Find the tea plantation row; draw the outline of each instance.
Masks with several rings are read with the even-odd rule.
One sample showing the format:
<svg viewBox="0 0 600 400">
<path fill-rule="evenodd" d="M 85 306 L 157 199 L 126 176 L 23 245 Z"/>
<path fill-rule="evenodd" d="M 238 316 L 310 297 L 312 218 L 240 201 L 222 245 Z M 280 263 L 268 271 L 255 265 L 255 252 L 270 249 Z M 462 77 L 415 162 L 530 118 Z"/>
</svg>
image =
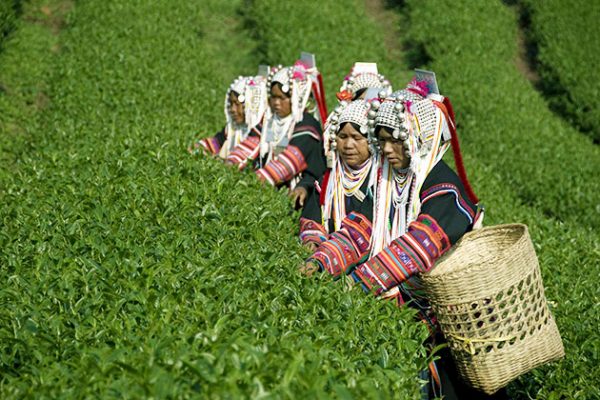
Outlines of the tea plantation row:
<svg viewBox="0 0 600 400">
<path fill-rule="evenodd" d="M 539 208 L 546 214 L 562 221 L 570 221 L 592 228 L 600 227 L 600 204 L 598 197 L 600 182 L 596 177 L 600 166 L 600 148 L 593 146 L 590 140 L 549 111 L 545 102 L 515 67 L 516 49 L 516 19 L 507 7 L 497 2 L 476 3 L 460 2 L 451 5 L 442 1 L 439 6 L 429 2 L 419 5 L 411 3 L 414 13 L 411 40 L 422 43 L 432 59 L 447 92 L 461 108 L 461 115 L 474 115 L 478 118 L 459 118 L 462 128 L 478 134 L 464 134 L 468 154 L 477 154 L 495 166 L 506 185 L 515 189 L 523 203 Z"/>
<path fill-rule="evenodd" d="M 541 80 L 541 88 L 546 94 L 551 107 L 558 113 L 565 116 L 573 123 L 589 134 L 596 142 L 600 144 L 600 81 L 593 75 L 600 64 L 600 27 L 597 22 L 600 17 L 600 2 L 580 0 L 567 2 L 557 0 L 541 1 L 525 0 L 521 1 L 528 24 L 527 29 L 530 42 L 535 45 L 537 67 Z"/>
<path fill-rule="evenodd" d="M 1 0 L 0 3 L 0 52 L 2 49 L 4 41 L 10 32 L 15 28 L 16 20 L 20 12 L 21 6 L 21 0 Z"/>
<path fill-rule="evenodd" d="M 255 72 L 256 62 L 249 50 L 253 48 L 237 14 L 243 2 L 179 2 L 95 1 L 77 3 L 60 38 L 61 51 L 44 64 L 48 105 L 29 110 L 18 93 L 2 99 L 15 110 L 2 123 L 17 123 L 27 134 L 24 139 L 2 132 L 6 147 L 23 140 L 22 151 L 12 153 L 14 169 L 3 169 L 0 244 L 0 398 L 117 397 L 298 398 L 356 397 L 361 398 L 415 397 L 419 391 L 416 375 L 426 365 L 425 326 L 411 322 L 412 313 L 333 285 L 328 279 L 304 279 L 295 270 L 306 255 L 296 241 L 296 218 L 286 197 L 260 185 L 251 174 L 241 175 L 210 159 L 192 159 L 184 150 L 193 132 L 214 133 L 223 122 L 222 109 L 223 90 L 235 75 Z M 29 28 L 24 26 L 9 43 L 11 60 L 44 59 L 50 48 L 23 46 Z M 26 82 L 17 73 L 4 75 L 7 84 Z M 44 43 L 45 33 L 31 29 L 32 42 Z M 42 4 L 32 0 L 32 10 Z"/>
</svg>

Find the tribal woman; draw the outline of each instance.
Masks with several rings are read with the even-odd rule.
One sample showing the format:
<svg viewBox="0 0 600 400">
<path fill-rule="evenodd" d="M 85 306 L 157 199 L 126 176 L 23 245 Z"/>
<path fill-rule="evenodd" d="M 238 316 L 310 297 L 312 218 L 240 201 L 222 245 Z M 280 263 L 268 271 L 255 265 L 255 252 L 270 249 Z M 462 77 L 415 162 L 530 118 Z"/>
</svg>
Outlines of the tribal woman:
<svg viewBox="0 0 600 400">
<path fill-rule="evenodd" d="M 315 181 L 321 178 L 325 170 L 325 162 L 321 124 L 306 108 L 312 95 L 317 105 L 317 116 L 323 120 L 325 114 L 323 99 L 317 85 L 318 70 L 299 61 L 293 66 L 284 68 L 272 72 L 269 77 L 270 99 L 269 97 L 270 108 L 267 112 L 261 133 L 258 158 L 255 163 L 257 169 L 256 173 L 259 179 L 277 187 L 286 186 L 292 190 L 298 185 L 311 192 Z"/>
<path fill-rule="evenodd" d="M 332 168 L 328 169 L 306 202 L 300 220 L 300 237 L 303 244 L 314 249 L 326 239 L 330 233 L 340 230 L 342 226 L 352 222 L 346 220 L 347 214 L 354 213 L 354 218 L 363 218 L 371 222 L 373 214 L 373 191 L 378 165 L 378 157 L 367 137 L 367 114 L 369 106 L 367 101 L 360 99 L 352 102 L 342 101 L 330 115 L 326 124 L 325 135 L 331 140 Z"/>
<path fill-rule="evenodd" d="M 432 311 L 424 294 L 419 275 L 433 268 L 436 260 L 442 255 L 479 221 L 475 205 L 477 201 L 460 166 L 461 178 L 441 159 L 451 142 L 456 143 L 453 113 L 449 101 L 440 95 L 429 93 L 426 83 L 413 80 L 405 90 L 395 92 L 381 102 L 371 102 L 370 131 L 377 139 L 383 158 L 377 182 L 373 223 L 362 220 L 331 236 L 309 259 L 304 272 L 309 274 L 318 268 L 336 275 L 347 273 L 366 290 L 378 296 L 396 301 L 398 305 L 407 304 L 418 309 L 420 317 L 432 330 L 432 343 L 436 344 L 443 340 Z M 460 380 L 453 362 L 447 351 L 441 351 L 441 359 L 431 364 L 428 373 L 430 384 L 424 390 L 430 398 L 441 396 L 447 399 L 506 398 L 503 390 L 490 397 L 469 387 Z"/>
<path fill-rule="evenodd" d="M 266 79 L 263 75 L 245 77 L 241 76 L 235 79 L 226 92 L 224 104 L 224 109 L 226 120 L 226 126 L 214 136 L 197 141 L 188 151 L 193 154 L 197 154 L 202 151 L 219 157 L 226 160 L 234 148 L 238 146 L 249 137 L 259 136 L 261 127 L 260 123 L 267 108 L 267 92 Z"/>
<path fill-rule="evenodd" d="M 323 221 L 323 217 L 330 221 L 334 221 L 331 217 L 331 208 L 345 210 L 349 213 L 354 210 L 354 205 L 361 209 L 365 207 L 372 208 L 372 197 L 363 201 L 360 193 L 364 193 L 365 187 L 350 189 L 355 194 L 348 194 L 348 207 L 343 206 L 342 196 L 337 197 L 339 204 L 332 200 L 327 193 L 333 193 L 340 188 L 333 189 L 333 185 L 338 185 L 345 173 L 348 177 L 354 176 L 358 173 L 362 179 L 364 172 L 358 172 L 354 170 L 355 166 L 349 166 L 352 162 L 344 159 L 346 154 L 360 151 L 371 156 L 372 152 L 369 148 L 366 132 L 360 132 L 362 122 L 366 123 L 366 108 L 363 116 L 358 118 L 357 110 L 367 107 L 366 103 L 350 105 L 351 100 L 364 99 L 368 89 L 376 94 L 382 95 L 391 91 L 391 85 L 384 76 L 379 74 L 376 63 L 367 63 L 357 62 L 343 81 L 339 91 L 336 95 L 340 103 L 334 112 L 329 116 L 324 134 L 324 143 L 328 169 L 326 176 L 319 184 L 323 191 L 313 192 L 309 199 L 307 190 L 301 186 L 294 191 L 293 196 L 300 206 L 309 207 L 303 213 L 301 220 L 301 237 L 305 245 L 312 247 L 324 237 L 322 233 L 331 232 L 340 228 L 341 218 L 331 226 Z M 372 169 L 370 160 L 364 159 L 370 165 L 363 169 L 377 171 L 374 164 Z M 326 208 L 325 215 L 321 211 L 322 206 Z M 310 232 L 317 233 L 315 229 L 321 233 L 313 236 Z M 370 188 L 373 180 L 369 178 L 368 182 Z M 372 217 L 372 212 L 368 212 L 368 219 Z M 342 212 L 342 219 L 346 216 L 346 212 Z M 333 148 L 338 144 L 338 152 Z M 346 187 L 352 184 L 346 181 Z M 347 146 L 349 147 L 345 152 L 343 148 Z M 319 225 L 315 225 L 311 221 L 315 221 Z M 358 140 L 352 140 L 353 135 Z M 354 120 L 345 120 L 353 117 Z"/>
</svg>

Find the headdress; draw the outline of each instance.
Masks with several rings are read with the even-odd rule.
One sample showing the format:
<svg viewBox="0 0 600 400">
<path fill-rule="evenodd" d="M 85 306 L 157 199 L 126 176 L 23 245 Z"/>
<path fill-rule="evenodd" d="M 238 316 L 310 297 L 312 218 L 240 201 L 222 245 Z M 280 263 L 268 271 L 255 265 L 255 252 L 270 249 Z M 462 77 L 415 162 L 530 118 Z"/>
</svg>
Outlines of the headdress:
<svg viewBox="0 0 600 400">
<path fill-rule="evenodd" d="M 317 107 L 314 114 L 317 119 L 322 121 L 325 114 L 325 106 L 319 72 L 314 63 L 314 57 L 310 63 L 304 59 L 305 54 L 303 52 L 303 58 L 297 61 L 293 66 L 272 68 L 267 79 L 267 87 L 269 88 L 275 83 L 280 83 L 283 93 L 290 95 L 291 105 L 291 116 L 284 118 L 280 118 L 272 113 L 269 108 L 265 114 L 260 149 L 261 158 L 268 154 L 267 163 L 272 156 L 273 150 L 275 146 L 284 147 L 291 138 L 294 126 L 304 118 L 304 112 L 307 107 L 311 94 L 315 97 Z"/>
<path fill-rule="evenodd" d="M 274 68 L 269 75 L 268 80 L 269 89 L 273 83 L 279 83 L 283 92 L 291 97 L 291 111 L 295 121 L 298 122 L 302 120 L 303 114 L 311 94 L 313 80 L 315 80 L 318 73 L 316 67 L 310 67 L 301 61 L 297 61 L 293 66 Z"/>
<path fill-rule="evenodd" d="M 339 101 L 345 100 L 347 101 L 355 99 L 357 93 L 362 89 L 375 88 L 389 92 L 392 90 L 390 82 L 382 75 L 378 73 L 377 65 L 374 63 L 368 63 L 356 62 L 350 72 L 350 74 L 345 77 L 339 91 L 336 95 Z"/>
<path fill-rule="evenodd" d="M 226 93 L 224 103 L 224 111 L 227 123 L 226 128 L 227 141 L 222 148 L 224 152 L 229 152 L 242 141 L 246 138 L 250 130 L 260 123 L 268 107 L 267 86 L 266 77 L 258 75 L 256 76 L 240 76 L 233 81 Z M 230 110 L 230 93 L 236 93 L 239 102 L 244 103 L 245 116 L 243 124 L 236 124 L 231 115 Z"/>
</svg>

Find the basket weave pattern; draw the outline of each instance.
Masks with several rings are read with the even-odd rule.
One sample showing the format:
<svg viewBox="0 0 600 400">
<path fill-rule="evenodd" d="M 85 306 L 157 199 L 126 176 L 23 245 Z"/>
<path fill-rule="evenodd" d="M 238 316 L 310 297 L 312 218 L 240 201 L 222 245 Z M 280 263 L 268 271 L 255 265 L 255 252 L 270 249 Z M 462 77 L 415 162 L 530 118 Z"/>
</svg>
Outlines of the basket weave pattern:
<svg viewBox="0 0 600 400">
<path fill-rule="evenodd" d="M 548 308 L 537 258 L 526 225 L 512 224 L 484 228 L 467 234 L 446 256 L 439 260 L 430 273 L 423 275 L 423 281 L 442 330 L 447 340 L 461 376 L 472 386 L 490 394 L 496 391 L 518 376 L 540 365 L 563 356 L 564 350 L 556 324 Z"/>
</svg>

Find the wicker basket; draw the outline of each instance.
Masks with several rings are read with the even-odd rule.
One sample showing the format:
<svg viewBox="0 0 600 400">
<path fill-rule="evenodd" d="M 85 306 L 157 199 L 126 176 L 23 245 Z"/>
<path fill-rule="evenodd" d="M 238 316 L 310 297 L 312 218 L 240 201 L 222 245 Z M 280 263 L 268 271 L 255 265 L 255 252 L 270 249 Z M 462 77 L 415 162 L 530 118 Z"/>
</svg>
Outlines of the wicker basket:
<svg viewBox="0 0 600 400">
<path fill-rule="evenodd" d="M 547 305 L 537 258 L 526 225 L 512 224 L 485 228 L 471 232 L 464 236 L 451 251 L 437 262 L 436 267 L 422 277 L 431 302 L 460 374 L 468 384 L 490 395 L 517 377 L 538 366 L 564 356 L 564 351 L 559 332 Z"/>
</svg>

